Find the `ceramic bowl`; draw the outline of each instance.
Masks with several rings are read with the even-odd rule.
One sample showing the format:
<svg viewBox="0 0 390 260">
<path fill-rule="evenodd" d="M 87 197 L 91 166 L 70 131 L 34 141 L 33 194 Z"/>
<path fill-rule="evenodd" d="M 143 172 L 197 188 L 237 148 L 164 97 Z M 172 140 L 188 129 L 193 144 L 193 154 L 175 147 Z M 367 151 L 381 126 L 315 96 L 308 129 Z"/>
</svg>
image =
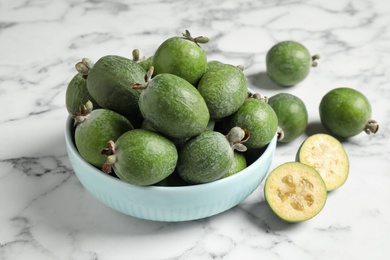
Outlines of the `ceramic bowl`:
<svg viewBox="0 0 390 260">
<path fill-rule="evenodd" d="M 126 183 L 115 177 L 108 175 L 86 162 L 79 154 L 74 143 L 74 135 L 73 120 L 69 117 L 66 123 L 65 136 L 68 155 L 72 166 L 75 173 L 82 185 L 95 197 L 110 208 L 131 216 L 148 220 L 174 222 L 201 219 L 221 213 L 235 206 L 247 198 L 260 184 L 268 173 L 273 158 L 277 143 L 276 135 L 263 151 L 260 157 L 242 171 L 229 177 L 205 184 L 172 187 L 162 186 L 137 186 Z"/>
</svg>

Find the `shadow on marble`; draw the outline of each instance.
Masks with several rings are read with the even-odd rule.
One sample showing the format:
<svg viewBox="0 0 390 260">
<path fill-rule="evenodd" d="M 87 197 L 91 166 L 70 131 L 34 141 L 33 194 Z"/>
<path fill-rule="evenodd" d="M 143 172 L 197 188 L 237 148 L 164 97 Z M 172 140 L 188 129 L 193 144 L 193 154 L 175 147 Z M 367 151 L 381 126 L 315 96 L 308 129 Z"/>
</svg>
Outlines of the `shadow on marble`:
<svg viewBox="0 0 390 260">
<path fill-rule="evenodd" d="M 265 90 L 274 90 L 279 89 L 279 90 L 288 88 L 290 87 L 283 87 L 271 81 L 265 71 L 261 71 L 261 72 L 255 74 L 251 74 L 247 76 L 249 83 L 257 88 Z"/>
<path fill-rule="evenodd" d="M 281 231 L 290 230 L 294 229 L 298 227 L 300 223 L 289 223 L 282 220 L 277 216 L 273 212 L 265 200 L 263 200 L 249 205 L 244 209 L 250 214 L 247 214 L 248 221 L 252 222 L 255 225 L 262 229 L 267 233 L 271 233 L 274 231 Z"/>
</svg>

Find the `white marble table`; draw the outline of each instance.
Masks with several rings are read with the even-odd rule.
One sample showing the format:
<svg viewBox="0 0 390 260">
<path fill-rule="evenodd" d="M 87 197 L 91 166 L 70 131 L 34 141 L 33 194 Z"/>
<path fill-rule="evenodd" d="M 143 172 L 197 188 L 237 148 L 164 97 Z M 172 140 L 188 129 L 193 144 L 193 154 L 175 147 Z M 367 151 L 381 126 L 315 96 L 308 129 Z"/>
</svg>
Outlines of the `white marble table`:
<svg viewBox="0 0 390 260">
<path fill-rule="evenodd" d="M 89 260 L 138 259 L 390 259 L 390 144 L 389 140 L 390 114 L 389 70 L 390 66 L 390 2 L 381 0 L 281 1 L 216 0 L 178 1 L 73 1 L 69 0 L 47 1 L 1 0 L 0 6 L 0 259 L 85 259 Z M 323 130 L 319 124 L 318 105 L 323 95 L 334 87 L 352 87 L 364 93 L 372 103 L 373 116 L 380 124 L 380 131 L 375 135 L 360 134 L 343 143 L 350 159 L 350 175 L 345 185 L 330 194 L 324 210 L 315 218 L 299 224 L 287 224 L 277 219 L 264 201 L 262 185 L 244 202 L 224 213 L 206 219 L 181 223 L 162 223 L 136 219 L 114 211 L 99 202 L 84 189 L 72 171 L 66 152 L 64 140 L 64 126 L 67 115 L 64 99 L 67 84 L 75 73 L 74 64 L 85 56 L 95 60 L 106 54 L 116 54 L 130 57 L 132 49 L 139 48 L 143 55 L 150 56 L 160 43 L 168 37 L 181 34 L 187 28 L 195 35 L 206 35 L 211 41 L 204 47 L 210 58 L 243 65 L 251 88 L 266 95 L 288 92 L 298 96 L 307 104 L 310 123 L 306 134 L 290 144 L 278 146 L 271 169 L 284 162 L 294 160 L 295 153 L 301 142 L 309 135 Z M 310 51 L 321 55 L 318 68 L 314 69 L 305 81 L 293 87 L 281 88 L 271 83 L 265 76 L 265 53 L 275 43 L 285 39 L 295 40 L 304 44 Z"/>
</svg>

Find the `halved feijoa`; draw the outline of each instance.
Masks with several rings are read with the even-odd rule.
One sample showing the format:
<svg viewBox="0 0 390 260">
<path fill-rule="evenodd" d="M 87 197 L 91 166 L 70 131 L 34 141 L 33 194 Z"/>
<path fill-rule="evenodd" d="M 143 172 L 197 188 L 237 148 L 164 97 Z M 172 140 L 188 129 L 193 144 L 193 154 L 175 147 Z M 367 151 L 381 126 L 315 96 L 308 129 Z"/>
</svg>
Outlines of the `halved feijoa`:
<svg viewBox="0 0 390 260">
<path fill-rule="evenodd" d="M 341 143 L 335 138 L 327 134 L 314 134 L 306 139 L 302 144 L 297 153 L 297 160 L 302 163 L 309 165 L 317 170 L 323 179 L 326 185 L 328 191 L 333 190 L 344 184 L 347 179 L 349 172 L 349 159 Z"/>
<path fill-rule="evenodd" d="M 279 128 L 278 133 L 278 142 L 290 142 L 294 140 L 300 136 L 305 130 L 307 126 L 308 122 L 308 113 L 305 105 L 303 101 L 298 97 L 294 95 L 287 93 L 280 93 L 273 96 L 268 99 L 268 104 L 272 107 L 276 114 L 278 118 L 278 124 Z"/>
<path fill-rule="evenodd" d="M 358 134 L 364 131 L 368 134 L 375 134 L 378 130 L 379 126 L 377 122 L 371 118 L 371 106 L 369 100 L 360 92 L 354 89 L 345 87 L 343 88 L 337 88 L 330 91 L 323 97 L 320 103 L 319 110 L 321 122 L 326 129 L 333 135 L 341 137 L 350 137 Z"/>
<path fill-rule="evenodd" d="M 296 162 L 287 162 L 274 169 L 267 177 L 264 188 L 265 199 L 274 213 L 283 220 L 289 222 L 300 222 L 310 219 L 319 213 L 323 208 L 327 199 L 327 190 L 324 181 L 316 170 L 312 167 L 302 163 Z"/>
</svg>

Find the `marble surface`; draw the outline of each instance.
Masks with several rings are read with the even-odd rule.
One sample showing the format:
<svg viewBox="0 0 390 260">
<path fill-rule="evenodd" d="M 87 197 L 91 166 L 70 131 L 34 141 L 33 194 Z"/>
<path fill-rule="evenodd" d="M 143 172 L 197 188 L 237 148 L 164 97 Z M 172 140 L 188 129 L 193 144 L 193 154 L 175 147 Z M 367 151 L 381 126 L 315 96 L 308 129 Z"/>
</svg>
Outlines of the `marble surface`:
<svg viewBox="0 0 390 260">
<path fill-rule="evenodd" d="M 258 1 L 241 0 L 189 1 L 163 0 L 145 1 L 61 0 L 55 1 L 1 0 L 0 5 L 0 154 L 0 259 L 86 259 L 90 260 L 141 259 L 385 259 L 390 257 L 390 146 L 389 142 L 390 112 L 389 68 L 390 64 L 390 2 L 381 0 L 358 0 L 306 1 L 302 0 Z M 95 60 L 106 54 L 115 54 L 130 57 L 132 49 L 139 48 L 142 55 L 150 56 L 162 41 L 169 37 L 180 34 L 187 29 L 195 35 L 205 35 L 211 39 L 205 47 L 209 60 L 216 59 L 233 64 L 243 64 L 251 88 L 266 95 L 288 92 L 298 96 L 305 102 L 309 112 L 309 125 L 306 133 L 292 143 L 278 146 L 271 169 L 284 162 L 293 160 L 300 143 L 309 135 L 323 130 L 319 123 L 318 106 L 323 95 L 334 87 L 352 87 L 364 93 L 372 104 L 373 116 L 380 124 L 379 133 L 369 136 L 363 133 L 343 142 L 351 162 L 350 175 L 344 186 L 329 194 L 327 204 L 321 213 L 311 220 L 297 224 L 287 224 L 275 217 L 265 202 L 263 195 L 263 184 L 245 201 L 228 211 L 206 219 L 181 223 L 160 223 L 133 218 L 114 211 L 99 202 L 86 191 L 73 173 L 65 148 L 64 129 L 67 115 L 64 98 L 67 84 L 75 74 L 74 64 L 85 56 Z M 265 75 L 265 55 L 269 48 L 278 41 L 290 39 L 302 42 L 311 52 L 322 55 L 318 65 L 304 82 L 289 88 L 281 88 L 270 82 Z"/>
</svg>

